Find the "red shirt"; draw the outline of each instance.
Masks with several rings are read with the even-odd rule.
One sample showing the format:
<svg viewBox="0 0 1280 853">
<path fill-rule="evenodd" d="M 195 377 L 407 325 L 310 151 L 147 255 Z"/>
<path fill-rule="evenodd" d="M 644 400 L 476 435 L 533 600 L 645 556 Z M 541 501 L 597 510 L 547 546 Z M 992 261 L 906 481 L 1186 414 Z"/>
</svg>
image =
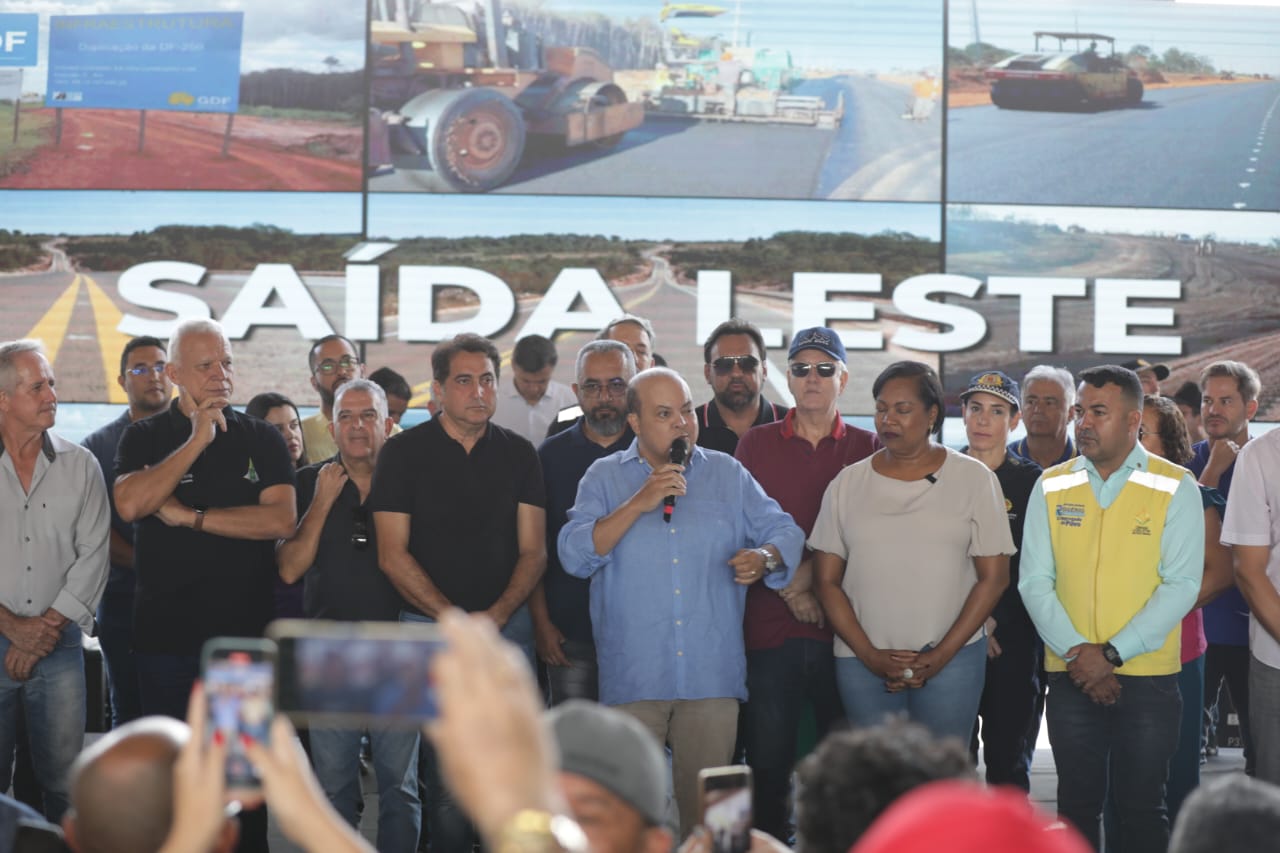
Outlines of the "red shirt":
<svg viewBox="0 0 1280 853">
<path fill-rule="evenodd" d="M 872 432 L 849 425 L 837 414 L 830 434 L 822 439 L 816 448 L 807 440 L 797 435 L 794 428 L 795 409 L 791 409 L 782 420 L 752 428 L 739 441 L 735 455 L 760 484 L 766 493 L 780 504 L 807 536 L 811 533 L 827 487 L 843 468 L 867 457 L 879 448 L 878 438 Z M 798 622 L 778 594 L 760 584 L 753 584 L 748 591 L 744 623 L 746 650 L 773 648 L 792 638 L 805 638 L 832 642 L 832 630 Z"/>
</svg>

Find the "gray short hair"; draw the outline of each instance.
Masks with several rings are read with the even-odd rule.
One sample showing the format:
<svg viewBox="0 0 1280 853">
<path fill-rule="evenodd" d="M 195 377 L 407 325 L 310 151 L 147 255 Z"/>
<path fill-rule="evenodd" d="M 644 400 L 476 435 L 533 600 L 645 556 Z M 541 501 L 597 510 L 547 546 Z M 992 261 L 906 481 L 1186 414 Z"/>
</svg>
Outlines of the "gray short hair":
<svg viewBox="0 0 1280 853">
<path fill-rule="evenodd" d="M 586 361 L 591 355 L 613 353 L 621 356 L 624 364 L 624 378 L 628 381 L 635 375 L 636 367 L 634 355 L 629 347 L 622 342 L 611 340 L 594 340 L 584 345 L 578 352 L 576 362 L 576 380 L 579 384 L 584 381 L 584 374 Z"/>
<path fill-rule="evenodd" d="M 370 380 L 361 378 L 350 380 L 339 385 L 334 394 L 333 412 L 336 420 L 336 414 L 340 407 L 342 398 L 350 391 L 364 391 L 370 395 L 380 418 L 384 420 L 388 417 L 388 406 L 386 394 L 383 388 Z"/>
<path fill-rule="evenodd" d="M 1065 368 L 1049 365 L 1036 365 L 1027 372 L 1023 379 L 1021 389 L 1023 396 L 1027 393 L 1028 386 L 1032 381 L 1043 380 L 1053 381 L 1063 389 L 1065 408 L 1070 409 L 1074 406 L 1076 395 L 1076 389 L 1075 380 L 1071 372 Z"/>
<path fill-rule="evenodd" d="M 181 356 L 181 342 L 186 335 L 200 334 L 216 335 L 229 344 L 229 339 L 220 323 L 208 318 L 196 318 L 180 322 L 174 329 L 170 336 L 167 351 L 170 362 L 179 364 Z"/>
<path fill-rule="evenodd" d="M 33 352 L 44 355 L 43 346 L 39 340 L 31 339 L 20 339 L 13 341 L 0 343 L 0 392 L 11 393 L 17 389 L 18 383 L 17 368 L 15 362 L 17 356 L 23 353 Z"/>
<path fill-rule="evenodd" d="M 637 315 L 628 313 L 616 318 L 605 325 L 597 336 L 597 340 L 606 340 L 616 326 L 627 323 L 638 325 L 644 330 L 648 337 L 650 347 L 656 347 L 656 334 L 650 321 Z"/>
</svg>

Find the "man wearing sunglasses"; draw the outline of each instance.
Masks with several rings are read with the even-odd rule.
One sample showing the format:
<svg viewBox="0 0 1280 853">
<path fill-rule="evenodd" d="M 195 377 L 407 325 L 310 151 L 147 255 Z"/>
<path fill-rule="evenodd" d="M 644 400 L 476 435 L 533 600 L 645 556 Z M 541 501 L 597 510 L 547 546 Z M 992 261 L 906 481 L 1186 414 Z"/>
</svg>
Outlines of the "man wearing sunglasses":
<svg viewBox="0 0 1280 853">
<path fill-rule="evenodd" d="M 335 457 L 299 471 L 297 496 L 299 521 L 294 535 L 278 544 L 276 554 L 280 577 L 290 584 L 304 577 L 304 612 L 308 618 L 348 621 L 397 621 L 402 604 L 399 594 L 379 567 L 374 529 L 366 506 L 377 458 L 392 428 L 385 392 L 373 382 L 355 378 L 336 389 L 333 421 L 329 429 L 338 449 Z M 419 738 L 415 730 L 374 729 L 369 732 L 379 795 L 378 848 L 385 850 L 415 850 L 421 823 L 421 807 L 417 784 Z M 311 755 L 321 787 L 338 812 L 354 826 L 358 825 L 361 796 L 359 769 L 361 730 L 311 727 Z"/>
<path fill-rule="evenodd" d="M 832 632 L 810 588 L 812 577 L 811 554 L 807 549 L 792 581 L 778 591 L 756 584 L 748 590 L 744 622 L 749 700 L 744 709 L 743 737 L 749 763 L 754 769 L 754 826 L 780 839 L 790 838 L 788 798 L 801 716 L 807 703 L 814 709 L 819 739 L 845 716 L 836 687 Z M 789 351 L 788 384 L 797 404 L 781 420 L 751 430 L 737 445 L 736 456 L 769 496 L 776 500 L 808 537 L 812 531 L 827 485 L 843 468 L 872 454 L 879 445 L 874 433 L 844 423 L 837 402 L 847 383 L 846 351 L 837 331 L 817 326 L 796 332 Z"/>
<path fill-rule="evenodd" d="M 169 404 L 173 387 L 165 369 L 167 354 L 164 343 L 152 336 L 132 338 L 124 347 L 121 357 L 121 371 L 117 379 L 128 400 L 128 408 L 117 418 L 86 437 L 81 443 L 97 458 L 107 485 L 112 517 L 109 547 L 111 565 L 106 588 L 97 613 L 99 639 L 107 672 L 110 693 L 111 727 L 116 728 L 142 715 L 137 676 L 133 661 L 134 541 L 134 527 L 121 519 L 115 509 L 114 498 L 110 487 L 116 476 L 115 459 L 121 436 L 131 423 L 161 412 Z"/>
<path fill-rule="evenodd" d="M 699 426 L 698 444 L 703 447 L 733 454 L 741 437 L 752 427 L 779 420 L 786 412 L 785 407 L 770 403 L 761 394 L 761 385 L 766 375 L 765 348 L 761 332 L 753 323 L 737 318 L 732 318 L 718 325 L 708 337 L 704 345 L 704 377 L 713 390 L 714 398 L 695 410 Z"/>
</svg>

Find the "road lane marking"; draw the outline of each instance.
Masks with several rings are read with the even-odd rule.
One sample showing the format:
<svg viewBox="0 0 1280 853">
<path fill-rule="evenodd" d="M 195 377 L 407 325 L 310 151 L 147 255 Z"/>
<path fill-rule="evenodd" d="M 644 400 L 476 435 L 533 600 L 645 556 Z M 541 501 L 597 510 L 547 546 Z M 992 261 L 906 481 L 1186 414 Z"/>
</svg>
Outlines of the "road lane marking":
<svg viewBox="0 0 1280 853">
<path fill-rule="evenodd" d="M 59 350 L 67 332 L 72 314 L 76 306 L 79 290 L 81 275 L 76 273 L 71 283 L 43 316 L 24 337 L 41 340 L 47 358 L 51 366 L 55 363 Z"/>
<path fill-rule="evenodd" d="M 98 343 L 103 364 L 106 389 L 109 403 L 127 403 L 128 399 L 126 393 L 116 380 L 119 372 L 119 359 L 124 347 L 131 338 L 117 330 L 123 315 L 110 298 L 92 278 L 87 275 L 83 276 L 89 295 L 94 314 Z"/>
</svg>

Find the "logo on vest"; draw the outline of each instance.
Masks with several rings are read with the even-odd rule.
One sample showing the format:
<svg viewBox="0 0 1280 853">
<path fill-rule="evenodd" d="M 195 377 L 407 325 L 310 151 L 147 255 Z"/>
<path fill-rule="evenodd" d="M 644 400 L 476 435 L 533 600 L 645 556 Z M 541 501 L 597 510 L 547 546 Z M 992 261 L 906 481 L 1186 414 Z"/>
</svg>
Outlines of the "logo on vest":
<svg viewBox="0 0 1280 853">
<path fill-rule="evenodd" d="M 1055 515 L 1059 526 L 1081 528 L 1085 513 L 1085 508 L 1083 504 L 1063 503 L 1057 506 L 1055 510 Z"/>
<path fill-rule="evenodd" d="M 1151 518 L 1148 512 L 1144 511 L 1135 516 L 1135 526 L 1132 531 L 1132 535 L 1137 535 L 1148 536 L 1152 535 L 1150 530 Z"/>
</svg>

